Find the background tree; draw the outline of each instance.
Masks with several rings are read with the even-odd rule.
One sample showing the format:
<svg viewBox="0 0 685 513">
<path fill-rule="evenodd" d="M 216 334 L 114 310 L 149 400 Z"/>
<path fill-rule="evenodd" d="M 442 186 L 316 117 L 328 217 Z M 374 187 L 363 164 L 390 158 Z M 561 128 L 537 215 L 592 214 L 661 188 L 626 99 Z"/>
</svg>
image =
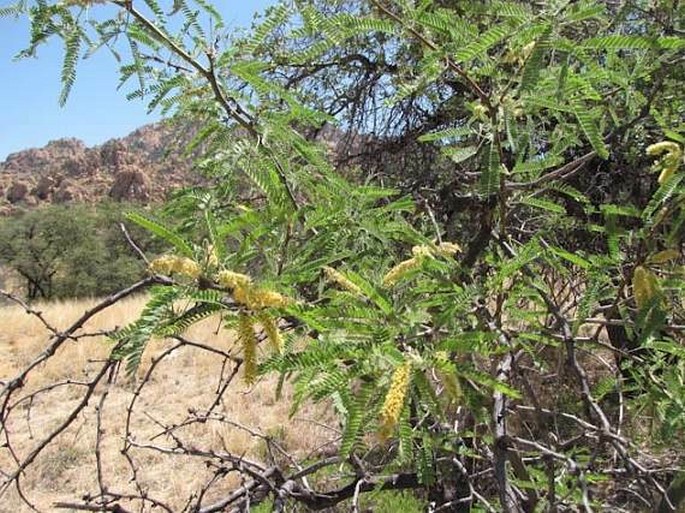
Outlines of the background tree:
<svg viewBox="0 0 685 513">
<path fill-rule="evenodd" d="M 145 264 L 135 255 L 120 228 L 126 206 L 102 204 L 96 208 L 84 206 L 52 206 L 26 212 L 0 220 L 0 262 L 18 274 L 24 283 L 23 290 L 28 300 L 76 297 L 93 297 L 113 293 L 145 275 Z M 133 235 L 140 247 L 153 253 L 161 249 L 143 230 L 134 230 Z"/>
</svg>

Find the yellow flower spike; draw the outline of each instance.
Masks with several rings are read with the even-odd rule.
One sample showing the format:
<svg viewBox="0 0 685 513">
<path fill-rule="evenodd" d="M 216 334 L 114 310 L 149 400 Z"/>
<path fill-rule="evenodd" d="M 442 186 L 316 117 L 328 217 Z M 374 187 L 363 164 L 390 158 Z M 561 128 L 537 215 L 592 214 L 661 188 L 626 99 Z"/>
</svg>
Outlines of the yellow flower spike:
<svg viewBox="0 0 685 513">
<path fill-rule="evenodd" d="M 273 350 L 278 353 L 282 353 L 283 347 L 283 339 L 275 319 L 267 313 L 263 312 L 258 315 L 258 319 L 264 330 Z"/>
<path fill-rule="evenodd" d="M 420 245 L 412 247 L 412 253 L 414 257 L 423 258 L 427 257 L 432 258 L 436 256 L 446 257 L 450 257 L 462 251 L 461 247 L 458 244 L 449 242 L 443 242 L 436 245 Z"/>
<path fill-rule="evenodd" d="M 243 357 L 243 376 L 244 382 L 248 385 L 254 384 L 257 374 L 257 339 L 254 330 L 254 323 L 252 317 L 241 312 L 238 319 L 238 338 L 242 345 Z"/>
<path fill-rule="evenodd" d="M 233 290 L 233 296 L 236 302 L 242 305 L 248 305 L 249 301 L 249 296 L 251 288 L 248 284 L 248 286 L 236 286 Z"/>
<path fill-rule="evenodd" d="M 247 275 L 227 270 L 225 270 L 218 273 L 217 280 L 219 284 L 223 287 L 234 289 L 247 287 L 251 285 L 252 281 L 251 277 Z"/>
<path fill-rule="evenodd" d="M 393 374 L 390 387 L 385 398 L 384 402 L 380 415 L 380 426 L 379 433 L 382 439 L 386 439 L 391 435 L 395 427 L 398 423 L 404 404 L 410 382 L 411 372 L 411 363 L 406 361 L 396 368 Z"/>
<path fill-rule="evenodd" d="M 670 141 L 662 141 L 651 145 L 646 148 L 646 154 L 650 156 L 656 156 L 660 155 L 664 153 L 669 153 L 673 154 L 682 153 L 682 151 L 677 143 Z"/>
<path fill-rule="evenodd" d="M 412 247 L 412 255 L 419 258 L 426 257 L 433 257 L 434 253 L 434 249 L 428 245 L 420 245 Z"/>
<path fill-rule="evenodd" d="M 364 294 L 360 287 L 355 284 L 341 273 L 335 269 L 324 265 L 323 269 L 327 279 L 332 282 L 336 283 L 348 291 L 360 296 L 364 296 Z"/>
<path fill-rule="evenodd" d="M 654 273 L 642 266 L 637 266 L 634 271 L 632 283 L 633 287 L 633 292 L 637 306 L 640 310 L 647 305 L 658 294 L 659 290 L 657 279 Z"/>
<path fill-rule="evenodd" d="M 437 247 L 436 253 L 441 256 L 446 257 L 450 257 L 462 251 L 462 248 L 458 244 L 449 242 L 442 242 Z"/>
<path fill-rule="evenodd" d="M 177 257 L 174 266 L 174 272 L 195 279 L 199 277 L 201 273 L 201 268 L 199 264 L 193 260 L 189 258 L 185 257 Z"/>
<path fill-rule="evenodd" d="M 167 275 L 175 273 L 195 279 L 199 277 L 201 273 L 201 267 L 193 259 L 171 255 L 164 255 L 155 259 L 150 263 L 149 267 L 152 272 L 159 274 L 163 274 Z"/>
<path fill-rule="evenodd" d="M 255 308 L 276 308 L 286 306 L 292 302 L 289 298 L 277 292 L 269 290 L 259 289 L 254 291 L 254 297 L 253 299 Z"/>
<path fill-rule="evenodd" d="M 661 172 L 658 178 L 658 184 L 662 184 L 669 180 L 671 177 L 675 172 L 677 168 L 673 167 L 664 167 Z"/>
<path fill-rule="evenodd" d="M 654 165 L 655 169 L 662 169 L 658 180 L 659 184 L 665 183 L 676 172 L 680 165 L 683 152 L 681 146 L 674 142 L 670 141 L 663 141 L 651 145 L 646 148 L 646 154 L 650 156 L 658 156 L 664 154 Z"/>
<path fill-rule="evenodd" d="M 175 263 L 176 258 L 171 255 L 163 255 L 151 261 L 149 265 L 149 269 L 153 272 L 157 274 L 162 274 L 166 275 L 170 274 L 173 270 Z"/>
<path fill-rule="evenodd" d="M 529 58 L 533 51 L 537 42 L 533 41 L 524 46 L 522 50 L 521 49 L 522 53 L 524 59 L 525 59 Z"/>
<path fill-rule="evenodd" d="M 478 103 L 473 107 L 473 111 L 474 117 L 482 121 L 483 121 L 487 120 L 489 112 L 487 107 L 480 103 Z"/>
<path fill-rule="evenodd" d="M 415 269 L 421 264 L 421 257 L 415 257 L 399 263 L 386 274 L 383 279 L 383 284 L 386 286 L 392 286 L 398 282 L 401 278 L 411 271 Z"/>
<path fill-rule="evenodd" d="M 207 263 L 208 267 L 216 268 L 218 266 L 219 262 L 218 254 L 216 250 L 215 246 L 210 244 L 207 248 Z"/>
<path fill-rule="evenodd" d="M 438 363 L 437 370 L 438 376 L 450 401 L 456 404 L 462 396 L 461 386 L 455 372 L 456 370 L 449 358 L 447 351 L 439 351 L 434 354 Z"/>
<path fill-rule="evenodd" d="M 292 303 L 291 299 L 277 292 L 257 287 L 254 285 L 250 276 L 232 271 L 225 270 L 218 273 L 217 278 L 218 283 L 223 287 L 232 289 L 234 298 L 236 302 L 247 307 L 252 310 L 260 310 L 266 308 L 273 308 L 282 307 Z"/>
<path fill-rule="evenodd" d="M 276 308 L 285 306 L 293 302 L 291 299 L 277 292 L 269 290 L 257 288 L 250 285 L 243 286 L 239 285 L 233 291 L 233 296 L 236 301 L 252 310 L 260 310 L 266 308 Z"/>
</svg>

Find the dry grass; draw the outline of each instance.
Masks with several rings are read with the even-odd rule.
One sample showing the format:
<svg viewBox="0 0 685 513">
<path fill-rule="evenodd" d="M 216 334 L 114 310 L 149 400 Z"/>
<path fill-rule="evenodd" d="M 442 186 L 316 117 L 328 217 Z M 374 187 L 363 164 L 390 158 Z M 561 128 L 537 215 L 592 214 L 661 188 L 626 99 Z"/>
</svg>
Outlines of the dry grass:
<svg viewBox="0 0 685 513">
<path fill-rule="evenodd" d="M 215 399 L 224 360 L 214 354 L 191 348 L 182 348 L 158 365 L 139 399 L 131 422 L 137 442 L 173 447 L 173 441 L 163 436 L 150 440 L 161 431 L 160 424 L 173 425 L 187 419 L 189 407 L 202 411 Z M 95 455 L 97 397 L 73 424 L 39 458 L 21 480 L 24 492 L 44 511 L 52 511 L 56 500 L 71 500 L 97 491 Z M 287 396 L 275 401 L 275 381 L 264 381 L 249 389 L 236 379 L 215 411 L 236 422 L 274 436 L 291 452 L 302 455 L 315 450 L 331 438 L 332 432 L 307 419 L 320 419 L 327 413 L 312 408 L 299 412 L 295 420 L 288 419 L 290 403 Z M 104 433 L 101 450 L 106 486 L 119 493 L 134 492 L 130 467 L 120 452 L 123 443 L 126 409 L 137 385 L 153 358 L 170 345 L 170 341 L 153 341 L 147 349 L 137 376 L 127 377 L 122 370 L 111 388 L 103 409 Z M 163 500 L 178 511 L 211 473 L 202 460 L 185 456 L 171 456 L 144 449 L 133 449 L 139 470 L 139 480 L 150 495 Z M 43 436 L 62 422 L 79 401 L 85 388 L 78 386 L 61 386 L 39 396 L 28 409 L 28 403 L 5 424 L 17 454 L 24 457 Z M 15 307 L 2 307 L 0 313 L 0 381 L 10 379 L 45 348 L 48 333 L 36 318 Z M 92 337 L 66 343 L 55 356 L 33 374 L 22 391 L 23 395 L 63 380 L 84 380 L 94 374 L 100 360 L 108 354 L 112 344 L 102 337 Z M 267 459 L 264 441 L 226 423 L 206 422 L 181 431 L 183 438 L 199 448 L 234 452 L 263 462 Z M 146 299 L 139 297 L 120 302 L 93 318 L 86 331 L 108 330 L 126 324 L 140 312 Z M 65 328 L 93 302 L 66 301 L 38 306 L 48 321 L 59 329 Z M 189 330 L 188 338 L 225 350 L 235 351 L 230 333 L 217 327 L 217 320 L 210 319 Z M 0 499 L 0 513 L 30 511 L 18 498 L 15 491 Z M 0 450 L 0 471 L 11 472 L 14 466 L 7 450 Z M 212 493 L 219 495 L 237 483 L 229 476 Z"/>
</svg>

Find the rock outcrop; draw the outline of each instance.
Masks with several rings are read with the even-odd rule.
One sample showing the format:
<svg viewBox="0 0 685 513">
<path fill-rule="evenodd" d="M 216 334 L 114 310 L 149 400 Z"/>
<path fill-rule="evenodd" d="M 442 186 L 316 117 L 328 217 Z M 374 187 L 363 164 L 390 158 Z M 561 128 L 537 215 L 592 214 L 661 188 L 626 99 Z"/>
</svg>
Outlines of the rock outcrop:
<svg viewBox="0 0 685 513">
<path fill-rule="evenodd" d="M 202 181 L 199 175 L 192 172 L 190 159 L 180 155 L 189 134 L 181 134 L 167 123 L 156 123 L 139 128 L 127 136 L 119 139 L 113 139 L 99 146 L 89 148 L 81 140 L 70 138 L 53 141 L 42 148 L 29 149 L 11 154 L 0 165 L 0 215 L 9 214 L 18 209 L 45 203 L 98 202 L 108 198 L 115 201 L 129 201 L 145 203 L 163 200 L 172 190 L 189 185 L 196 185 Z"/>
</svg>

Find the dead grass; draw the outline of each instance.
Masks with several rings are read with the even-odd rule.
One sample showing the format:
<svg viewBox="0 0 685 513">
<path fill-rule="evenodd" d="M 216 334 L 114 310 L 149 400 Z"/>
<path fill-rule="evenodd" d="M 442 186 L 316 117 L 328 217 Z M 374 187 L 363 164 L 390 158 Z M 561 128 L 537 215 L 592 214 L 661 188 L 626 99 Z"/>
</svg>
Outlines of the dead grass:
<svg viewBox="0 0 685 513">
<path fill-rule="evenodd" d="M 186 419 L 190 408 L 203 411 L 215 400 L 224 358 L 192 348 L 181 348 L 158 366 L 140 396 L 132 418 L 132 430 L 138 442 L 174 448 L 174 442 L 163 436 L 154 438 L 161 430 L 160 425 L 175 425 Z M 44 511 L 54 511 L 54 501 L 74 499 L 97 491 L 95 455 L 97 397 L 73 424 L 38 459 L 21 480 L 23 491 Z M 296 420 L 289 419 L 290 398 L 275 399 L 275 381 L 266 380 L 249 389 L 236 379 L 215 411 L 232 421 L 275 437 L 291 452 L 301 455 L 314 451 L 331 439 L 332 432 L 317 423 L 328 414 L 324 410 L 311 407 L 299 412 Z M 107 397 L 102 414 L 104 431 L 101 450 L 106 486 L 120 493 L 135 492 L 131 468 L 121 453 L 125 429 L 126 410 L 137 384 L 153 358 L 170 345 L 171 341 L 153 341 L 145 352 L 142 364 L 136 376 L 130 378 L 121 370 Z M 171 455 L 143 449 L 134 449 L 139 481 L 149 494 L 180 510 L 191 495 L 212 474 L 201 459 Z M 17 455 L 25 456 L 39 440 L 62 422 L 79 401 L 85 389 L 81 386 L 65 385 L 46 392 L 14 414 L 6 424 Z M 2 307 L 0 313 L 0 381 L 9 380 L 44 349 L 49 335 L 38 320 L 17 307 Z M 58 382 L 86 380 L 93 376 L 99 361 L 108 354 L 112 344 L 102 336 L 68 342 L 28 380 L 21 393 L 26 394 Z M 268 459 L 264 441 L 226 423 L 211 421 L 179 431 L 184 438 L 198 448 L 232 452 L 260 461 Z M 138 297 L 121 302 L 97 315 L 84 331 L 92 332 L 123 326 L 141 311 L 146 298 Z M 37 306 L 48 321 L 59 329 L 65 328 L 94 303 L 86 301 L 65 301 Z M 234 351 L 231 333 L 217 327 L 217 320 L 210 319 L 190 329 L 186 337 L 221 349 Z M 0 499 L 0 513 L 29 511 L 14 491 Z M 0 448 L 0 471 L 11 472 L 14 466 L 9 451 Z M 212 492 L 218 496 L 238 483 L 229 476 Z"/>
</svg>

